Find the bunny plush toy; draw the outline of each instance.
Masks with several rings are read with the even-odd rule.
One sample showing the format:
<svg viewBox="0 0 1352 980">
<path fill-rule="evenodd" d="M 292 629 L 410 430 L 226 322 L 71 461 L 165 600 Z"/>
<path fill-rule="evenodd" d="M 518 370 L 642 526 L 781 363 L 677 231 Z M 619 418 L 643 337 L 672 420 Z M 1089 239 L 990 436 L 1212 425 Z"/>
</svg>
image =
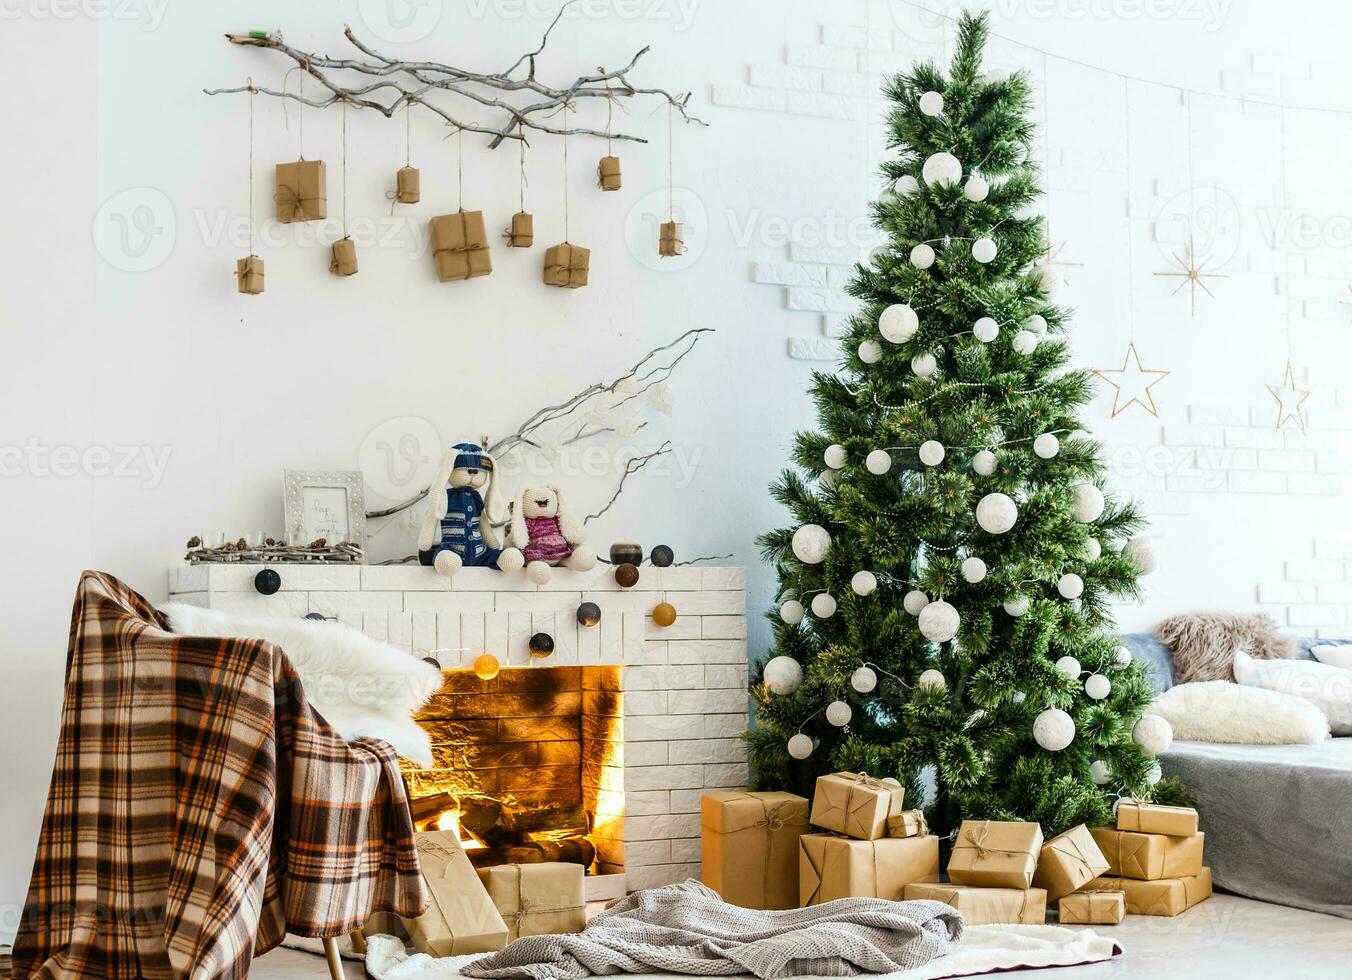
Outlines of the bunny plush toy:
<svg viewBox="0 0 1352 980">
<path fill-rule="evenodd" d="M 521 550 L 514 547 L 503 547 L 494 524 L 504 524 L 508 515 L 497 490 L 494 459 L 478 444 L 462 443 L 451 447 L 428 494 L 428 509 L 418 538 L 419 558 L 422 564 L 434 566 L 442 575 L 452 576 L 463 567 L 490 567 L 506 571 L 518 571 L 524 564 Z"/>
<path fill-rule="evenodd" d="M 512 526 L 512 542 L 521 552 L 530 574 L 532 565 L 561 566 L 581 571 L 594 567 L 597 560 L 595 551 L 585 545 L 581 528 L 566 509 L 559 488 L 554 485 L 524 489 Z"/>
</svg>

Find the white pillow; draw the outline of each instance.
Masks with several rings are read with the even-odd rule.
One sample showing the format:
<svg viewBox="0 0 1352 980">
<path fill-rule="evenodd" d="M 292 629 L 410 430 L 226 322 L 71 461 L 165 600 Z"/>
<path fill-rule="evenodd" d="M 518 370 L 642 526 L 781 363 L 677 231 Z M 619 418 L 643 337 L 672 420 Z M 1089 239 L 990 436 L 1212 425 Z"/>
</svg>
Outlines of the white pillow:
<svg viewBox="0 0 1352 980">
<path fill-rule="evenodd" d="M 1207 742 L 1253 744 L 1319 744 L 1329 737 L 1329 722 L 1323 711 L 1304 699 L 1273 691 L 1218 680 L 1178 684 L 1162 694 L 1148 710 L 1165 718 L 1170 724 L 1176 739 Z"/>
<path fill-rule="evenodd" d="M 1316 661 L 1331 666 L 1347 669 L 1352 669 L 1352 644 L 1320 644 L 1312 646 L 1311 651 Z"/>
<path fill-rule="evenodd" d="M 1233 668 L 1238 684 L 1276 691 L 1302 698 L 1317 705 L 1328 718 L 1330 730 L 1334 736 L 1352 735 L 1352 671 L 1313 661 L 1254 659 L 1242 650 L 1235 650 Z"/>
</svg>

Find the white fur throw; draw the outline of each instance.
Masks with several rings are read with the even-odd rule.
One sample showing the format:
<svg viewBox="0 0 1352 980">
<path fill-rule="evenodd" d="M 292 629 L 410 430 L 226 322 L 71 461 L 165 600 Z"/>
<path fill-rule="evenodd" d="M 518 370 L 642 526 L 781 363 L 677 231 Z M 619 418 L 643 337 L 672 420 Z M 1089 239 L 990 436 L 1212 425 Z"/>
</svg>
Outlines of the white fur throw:
<svg viewBox="0 0 1352 980">
<path fill-rule="evenodd" d="M 1331 666 L 1347 669 L 1352 669 L 1352 644 L 1318 644 L 1311 647 L 1311 653 L 1318 662 Z"/>
<path fill-rule="evenodd" d="M 346 740 L 372 736 L 390 743 L 400 756 L 426 768 L 432 765 L 430 739 L 412 717 L 440 687 L 443 680 L 440 669 L 406 651 L 373 639 L 343 624 L 302 619 L 250 617 L 173 602 L 160 607 L 175 635 L 256 638 L 277 644 L 298 672 L 308 702 Z"/>
<path fill-rule="evenodd" d="M 1158 638 L 1170 649 L 1175 684 L 1219 680 L 1233 681 L 1233 652 L 1241 647 L 1259 659 L 1287 659 L 1294 656 L 1294 642 L 1279 633 L 1276 623 L 1266 614 L 1190 613 L 1173 616 L 1160 623 L 1157 629 Z"/>
<path fill-rule="evenodd" d="M 1331 733 L 1335 736 L 1352 735 L 1352 671 L 1309 660 L 1267 661 L 1254 659 L 1241 650 L 1234 653 L 1234 672 L 1238 684 L 1280 692 L 1311 702 L 1326 715 Z"/>
<path fill-rule="evenodd" d="M 1161 695 L 1149 710 L 1169 721 L 1176 739 L 1220 743 L 1257 744 L 1320 744 L 1329 737 L 1328 719 L 1318 707 L 1303 699 L 1279 692 L 1222 681 L 1208 681 L 1177 685 Z"/>
</svg>

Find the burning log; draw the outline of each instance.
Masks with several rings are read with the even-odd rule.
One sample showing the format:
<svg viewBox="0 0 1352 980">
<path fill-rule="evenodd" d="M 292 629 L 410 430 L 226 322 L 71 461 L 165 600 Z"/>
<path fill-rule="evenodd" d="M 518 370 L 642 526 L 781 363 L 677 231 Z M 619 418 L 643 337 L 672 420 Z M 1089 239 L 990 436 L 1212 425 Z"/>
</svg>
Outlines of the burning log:
<svg viewBox="0 0 1352 980">
<path fill-rule="evenodd" d="M 528 864 L 552 862 L 570 863 L 590 866 L 595 860 L 595 846 L 585 836 L 556 841 L 532 841 L 516 845 L 481 848 L 468 851 L 468 856 L 475 867 L 487 867 L 505 864 Z"/>
</svg>

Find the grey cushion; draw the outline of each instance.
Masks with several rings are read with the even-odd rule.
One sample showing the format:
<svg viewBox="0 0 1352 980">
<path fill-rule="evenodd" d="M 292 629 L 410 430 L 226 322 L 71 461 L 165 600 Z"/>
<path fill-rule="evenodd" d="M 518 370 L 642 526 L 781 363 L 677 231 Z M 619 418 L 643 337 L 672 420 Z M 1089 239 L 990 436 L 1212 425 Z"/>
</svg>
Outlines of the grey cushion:
<svg viewBox="0 0 1352 980">
<path fill-rule="evenodd" d="M 1126 634 L 1121 637 L 1121 641 L 1131 652 L 1135 660 L 1145 662 L 1156 690 L 1160 693 L 1173 687 L 1173 672 L 1169 651 L 1154 634 Z"/>
</svg>

